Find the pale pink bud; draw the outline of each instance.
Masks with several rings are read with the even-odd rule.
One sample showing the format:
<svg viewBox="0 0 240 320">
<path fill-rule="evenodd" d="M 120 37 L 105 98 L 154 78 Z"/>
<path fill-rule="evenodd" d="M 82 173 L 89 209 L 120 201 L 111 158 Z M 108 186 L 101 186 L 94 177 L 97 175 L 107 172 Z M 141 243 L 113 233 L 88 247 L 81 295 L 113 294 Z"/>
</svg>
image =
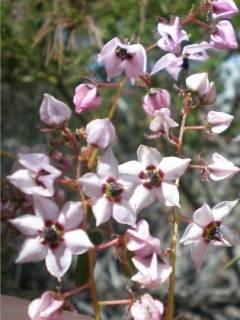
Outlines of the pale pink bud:
<svg viewBox="0 0 240 320">
<path fill-rule="evenodd" d="M 224 179 L 231 178 L 240 171 L 240 169 L 236 166 L 230 161 L 225 158 L 221 155 L 217 153 L 214 153 L 212 156 L 212 160 L 210 164 L 208 165 L 208 169 L 210 173 L 210 178 L 215 181 L 223 180 Z"/>
<path fill-rule="evenodd" d="M 170 129 L 178 126 L 178 122 L 177 124 L 171 117 L 171 114 L 170 109 L 166 108 L 162 108 L 161 110 L 155 111 L 154 115 L 155 117 L 150 124 L 150 130 L 154 132 L 161 131 L 168 136 L 169 136 L 169 133 Z"/>
<path fill-rule="evenodd" d="M 106 148 L 116 140 L 116 132 L 115 128 L 112 123 L 108 118 L 104 118 L 106 119 L 97 119 L 93 120 L 87 124 L 86 129 L 87 140 L 88 144 L 90 144 L 102 149 Z"/>
<path fill-rule="evenodd" d="M 152 88 L 149 93 L 150 94 L 145 95 L 142 100 L 142 106 L 145 112 L 152 116 L 154 116 L 154 112 L 157 110 L 159 110 L 162 108 L 169 108 L 171 103 L 171 98 L 169 93 L 167 90 L 163 89 L 157 90 L 159 89 Z"/>
<path fill-rule="evenodd" d="M 219 18 L 224 19 L 222 18 L 228 19 L 232 18 L 235 14 L 236 15 L 239 11 L 234 1 L 232 0 L 215 0 L 213 1 L 212 2 L 212 15 L 213 19 L 217 19 Z"/>
<path fill-rule="evenodd" d="M 205 105 L 211 104 L 215 102 L 216 100 L 216 91 L 214 82 L 209 83 L 208 74 L 206 73 L 197 73 L 187 77 L 186 81 L 186 85 L 188 89 L 199 96 L 202 104 Z"/>
<path fill-rule="evenodd" d="M 44 94 L 44 96 L 39 112 L 41 121 L 48 125 L 54 126 L 59 125 L 69 120 L 71 116 L 71 111 L 69 107 L 64 103 L 59 100 L 48 94 Z"/>
<path fill-rule="evenodd" d="M 220 133 L 226 130 L 230 125 L 234 117 L 234 116 L 231 115 L 223 112 L 220 112 L 210 111 L 207 116 L 207 123 L 213 133 Z"/>
<path fill-rule="evenodd" d="M 215 28 L 215 31 L 211 34 L 210 41 L 211 39 L 210 44 L 214 47 L 218 49 L 235 49 L 239 46 L 238 45 L 236 37 L 235 32 L 231 23 L 227 20 L 223 20 L 219 22 L 218 22 Z"/>
<path fill-rule="evenodd" d="M 140 44 L 126 44 L 122 42 L 116 37 L 106 43 L 98 56 L 99 62 L 103 63 L 105 67 L 107 73 L 107 77 L 108 81 L 118 76 L 124 71 L 125 74 L 132 83 L 140 76 L 138 75 L 144 74 L 146 71 L 147 56 L 144 47 Z"/>
<path fill-rule="evenodd" d="M 80 113 L 84 111 L 85 110 L 93 109 L 101 105 L 101 98 L 98 93 L 97 88 L 97 87 L 91 84 L 80 84 L 80 85 L 76 87 L 73 101 L 75 105 L 75 111 L 76 113 Z"/>
<path fill-rule="evenodd" d="M 131 316 L 132 316 L 134 320 L 161 320 L 163 313 L 164 310 L 163 305 L 160 301 L 153 299 L 152 296 L 146 293 L 139 299 L 133 303 L 130 310 L 131 312 Z"/>
</svg>

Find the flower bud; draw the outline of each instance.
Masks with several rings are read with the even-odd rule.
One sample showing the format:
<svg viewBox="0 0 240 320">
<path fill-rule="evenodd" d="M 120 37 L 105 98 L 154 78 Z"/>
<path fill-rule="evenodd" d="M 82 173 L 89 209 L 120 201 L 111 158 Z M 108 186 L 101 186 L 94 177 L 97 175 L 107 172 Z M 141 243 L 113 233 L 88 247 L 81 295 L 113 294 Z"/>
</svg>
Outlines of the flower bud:
<svg viewBox="0 0 240 320">
<path fill-rule="evenodd" d="M 160 110 L 155 111 L 154 115 L 155 117 L 150 124 L 150 130 L 154 132 L 160 131 L 169 136 L 169 132 L 171 128 L 177 127 L 179 125 L 171 118 L 171 114 L 169 109 L 167 108 L 163 108 Z"/>
<path fill-rule="evenodd" d="M 213 1 L 212 2 L 212 15 L 213 19 L 217 19 L 219 18 L 224 19 L 222 18 L 228 19 L 232 18 L 235 14 L 236 15 L 239 11 L 234 1 L 232 0 L 215 0 Z"/>
<path fill-rule="evenodd" d="M 108 118 L 104 118 L 106 119 L 96 119 L 88 123 L 86 127 L 87 142 L 90 144 L 102 149 L 106 148 L 116 140 L 116 133 L 115 128 L 112 123 Z"/>
<path fill-rule="evenodd" d="M 86 110 L 93 109 L 101 105 L 101 98 L 98 93 L 97 88 L 97 87 L 91 84 L 80 84 L 80 85 L 76 87 L 73 101 L 75 105 L 75 111 L 76 113 L 80 113 Z"/>
<path fill-rule="evenodd" d="M 171 99 L 170 95 L 168 91 L 164 89 L 160 89 L 160 90 L 152 88 L 149 93 L 150 94 L 145 95 L 142 100 L 142 107 L 146 113 L 152 116 L 154 116 L 154 112 L 157 110 L 159 110 L 162 108 L 169 108 L 171 103 Z"/>
<path fill-rule="evenodd" d="M 220 112 L 210 111 L 207 116 L 207 124 L 210 128 L 211 132 L 218 134 L 226 130 L 230 125 L 234 117 L 234 116 L 228 114 L 223 112 Z"/>
<path fill-rule="evenodd" d="M 217 153 L 214 153 L 212 156 L 212 160 L 210 164 L 208 165 L 208 169 L 210 174 L 210 178 L 214 181 L 225 180 L 223 179 L 231 178 L 240 171 L 240 169 L 236 166 L 230 161 L 225 158 L 221 155 Z"/>
<path fill-rule="evenodd" d="M 210 44 L 214 47 L 221 50 L 224 49 L 235 49 L 239 46 L 238 45 L 236 37 L 235 32 L 231 23 L 227 20 L 222 20 L 216 25 L 215 30 L 211 35 L 210 40 L 211 38 Z"/>
<path fill-rule="evenodd" d="M 64 103 L 59 100 L 56 99 L 52 96 L 48 94 L 44 94 L 44 96 L 39 112 L 41 121 L 48 125 L 55 126 L 61 125 L 63 123 L 69 120 L 71 116 L 71 111 L 69 107 Z"/>
</svg>

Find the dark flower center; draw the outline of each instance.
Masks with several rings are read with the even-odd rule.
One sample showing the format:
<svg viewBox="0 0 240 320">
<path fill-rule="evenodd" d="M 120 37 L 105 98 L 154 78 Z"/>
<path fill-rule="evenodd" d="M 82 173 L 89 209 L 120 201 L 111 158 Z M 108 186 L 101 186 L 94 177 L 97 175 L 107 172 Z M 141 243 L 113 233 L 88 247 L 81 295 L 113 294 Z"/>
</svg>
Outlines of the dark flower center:
<svg viewBox="0 0 240 320">
<path fill-rule="evenodd" d="M 132 58 L 134 54 L 132 53 L 130 53 L 126 50 L 128 49 L 122 48 L 119 46 L 115 49 L 115 52 L 118 58 L 119 58 L 123 61 L 124 60 L 130 59 Z"/>
<path fill-rule="evenodd" d="M 121 201 L 121 195 L 123 191 L 123 187 L 120 183 L 116 182 L 114 178 L 110 177 L 111 178 L 108 178 L 106 183 L 103 186 L 102 190 L 103 192 L 106 196 L 109 201 L 117 202 Z"/>
<path fill-rule="evenodd" d="M 39 186 L 40 186 L 44 188 L 46 188 L 45 184 L 42 182 L 40 178 L 43 176 L 49 175 L 49 172 L 43 169 L 41 169 L 37 174 L 35 178 L 35 183 Z"/>
<path fill-rule="evenodd" d="M 41 237 L 42 235 L 42 243 L 50 246 L 50 248 L 55 248 L 59 245 L 62 240 L 63 242 L 63 234 L 64 229 L 61 224 L 57 223 L 58 222 L 54 223 L 51 221 L 46 221 L 44 230 L 43 231 Z"/>
<path fill-rule="evenodd" d="M 143 184 L 147 189 L 151 189 L 155 187 L 155 188 L 160 187 L 164 173 L 160 170 L 158 170 L 155 166 L 151 165 L 139 174 L 140 179 L 143 180 Z"/>
<path fill-rule="evenodd" d="M 204 228 L 203 236 L 205 240 L 205 241 L 209 242 L 213 240 L 214 241 L 222 241 L 223 237 L 223 234 L 220 228 L 221 222 L 212 222 Z"/>
</svg>

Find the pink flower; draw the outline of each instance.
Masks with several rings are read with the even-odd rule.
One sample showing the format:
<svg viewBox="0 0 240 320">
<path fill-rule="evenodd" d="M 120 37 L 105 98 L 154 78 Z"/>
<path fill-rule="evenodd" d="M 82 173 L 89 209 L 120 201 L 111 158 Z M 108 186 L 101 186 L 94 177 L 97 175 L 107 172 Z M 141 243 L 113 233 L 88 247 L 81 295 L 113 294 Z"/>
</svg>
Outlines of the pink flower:
<svg viewBox="0 0 240 320">
<path fill-rule="evenodd" d="M 138 257 L 146 257 L 151 255 L 155 252 L 159 252 L 160 254 L 160 241 L 158 238 L 154 237 L 151 236 L 149 230 L 149 226 L 146 220 L 140 220 L 137 224 L 135 229 L 127 229 L 126 234 L 127 240 L 127 244 L 126 246 L 129 251 L 133 251 Z"/>
<path fill-rule="evenodd" d="M 31 320 L 61 320 L 62 318 L 60 313 L 60 309 L 64 306 L 64 301 L 56 298 L 56 294 L 51 291 L 47 291 L 42 294 L 41 298 L 36 299 L 32 301 L 29 305 L 28 310 L 28 316 L 29 316 Z"/>
<path fill-rule="evenodd" d="M 161 204 L 168 206 L 179 206 L 179 193 L 175 181 L 183 175 L 191 160 L 192 159 L 182 159 L 175 157 L 167 157 L 163 158 L 157 149 L 148 147 L 143 145 L 140 145 L 137 151 L 137 155 L 138 161 L 129 161 L 119 166 L 119 173 L 133 175 L 138 179 L 138 184 L 130 200 L 132 206 L 137 212 L 153 203 L 155 199 L 159 200 Z"/>
<path fill-rule="evenodd" d="M 133 192 L 134 184 L 135 180 L 130 176 L 119 174 L 117 161 L 110 147 L 99 160 L 97 168 L 97 174 L 93 173 L 85 173 L 79 180 L 84 192 L 92 201 L 92 207 L 93 213 L 96 219 L 96 224 L 97 226 L 109 220 L 113 216 L 114 219 L 120 223 L 134 226 L 136 221 L 136 213 L 130 205 L 129 200 Z"/>
<path fill-rule="evenodd" d="M 229 19 L 231 18 L 239 12 L 239 11 L 234 1 L 232 0 L 213 0 L 212 3 L 212 15 L 213 19 L 219 19 L 217 18 L 224 19 Z"/>
<path fill-rule="evenodd" d="M 98 95 L 97 87 L 91 84 L 80 84 L 80 85 L 76 87 L 73 101 L 75 105 L 75 111 L 76 113 L 80 113 L 86 110 L 93 109 L 101 105 L 101 98 L 99 94 Z"/>
<path fill-rule="evenodd" d="M 234 117 L 234 116 L 231 115 L 223 112 L 220 112 L 210 111 L 207 116 L 207 125 L 213 133 L 219 134 L 220 133 L 226 130 L 230 125 Z"/>
<path fill-rule="evenodd" d="M 218 22 L 215 28 L 215 31 L 211 34 L 210 41 L 211 39 L 210 44 L 214 47 L 221 50 L 222 49 L 235 49 L 239 46 L 238 45 L 236 37 L 235 32 L 231 23 L 227 20 L 223 20 L 219 22 Z"/>
<path fill-rule="evenodd" d="M 158 25 L 158 31 L 162 37 L 157 43 L 160 48 L 165 51 L 167 51 L 173 53 L 178 53 L 181 51 L 181 47 L 180 43 L 185 40 L 189 40 L 188 36 L 186 32 L 187 31 L 182 30 L 180 25 L 180 21 L 179 17 L 175 17 L 174 21 L 172 24 L 160 23 Z"/>
<path fill-rule="evenodd" d="M 22 191 L 27 194 L 37 194 L 48 197 L 52 196 L 54 193 L 54 180 L 61 175 L 61 172 L 55 168 L 50 164 L 50 159 L 44 154 L 37 153 L 33 153 L 29 154 L 19 153 L 18 156 L 18 162 L 24 168 L 18 170 L 11 175 L 7 176 L 8 180 L 14 185 Z"/>
<path fill-rule="evenodd" d="M 85 252 L 93 246 L 85 231 L 78 228 L 83 219 L 82 206 L 80 202 L 74 202 L 70 201 L 66 203 L 60 211 L 56 204 L 51 200 L 43 197 L 34 195 L 33 197 L 36 216 L 30 215 L 27 214 L 11 220 L 10 221 L 20 232 L 29 237 L 23 244 L 20 252 L 16 260 L 17 263 L 33 262 L 40 261 L 45 259 L 46 267 L 50 274 L 60 279 L 69 269 L 72 261 L 72 254 L 79 255 Z"/>
<path fill-rule="evenodd" d="M 112 123 L 108 118 L 104 118 L 106 119 L 97 119 L 93 120 L 87 124 L 86 129 L 87 140 L 88 144 L 90 144 L 96 147 L 103 149 L 107 147 L 113 143 L 116 139 L 117 137 L 115 128 Z"/>
<path fill-rule="evenodd" d="M 44 96 L 39 112 L 41 121 L 48 125 L 55 126 L 61 125 L 62 124 L 70 119 L 71 115 L 71 111 L 69 107 L 64 103 L 59 100 L 48 94 L 44 94 Z"/>
<path fill-rule="evenodd" d="M 127 44 L 123 43 L 116 37 L 105 44 L 101 51 L 98 57 L 99 61 L 103 63 L 106 69 L 108 81 L 118 76 L 123 72 L 133 84 L 138 77 L 146 72 L 146 67 L 147 59 L 146 52 L 144 48 L 141 44 Z"/>
<path fill-rule="evenodd" d="M 225 201 L 220 203 L 211 209 L 205 202 L 202 207 L 196 210 L 193 216 L 193 222 L 188 226 L 179 242 L 187 245 L 191 244 L 191 255 L 197 269 L 197 272 L 199 272 L 203 262 L 208 246 L 211 245 L 219 246 L 220 245 L 227 246 L 231 246 L 235 244 L 235 240 L 231 231 L 227 227 L 222 224 L 223 220 L 229 213 L 233 207 L 237 204 L 238 200 L 233 201 Z"/>
<path fill-rule="evenodd" d="M 154 132 L 156 132 L 160 131 L 169 136 L 169 132 L 171 128 L 177 127 L 178 125 L 171 117 L 171 113 L 169 109 L 167 108 L 163 108 L 154 112 L 154 118 L 150 124 L 150 130 Z"/>
<path fill-rule="evenodd" d="M 164 310 L 163 304 L 159 301 L 155 299 L 152 298 L 152 296 L 146 293 L 139 299 L 133 303 L 130 310 L 131 312 L 131 316 L 132 316 L 134 320 L 161 320 Z"/>
<path fill-rule="evenodd" d="M 170 74 L 175 81 L 178 79 L 180 71 L 184 68 L 188 70 L 189 60 L 202 61 L 203 61 L 209 58 L 208 53 L 207 55 L 206 50 L 212 48 L 210 44 L 206 42 L 203 42 L 199 44 L 194 44 L 185 46 L 182 51 L 181 55 L 176 55 L 172 53 L 169 53 L 160 58 L 154 65 L 151 74 L 152 75 L 164 69 Z"/>
<path fill-rule="evenodd" d="M 154 289 L 159 288 L 159 285 L 164 282 L 168 279 L 172 271 L 172 267 L 168 264 L 164 262 L 160 255 L 156 252 L 155 252 L 149 256 L 146 257 L 136 256 L 132 258 L 132 261 L 138 272 L 131 277 L 131 280 L 136 282 L 140 284 L 142 288 L 149 288 Z"/>
<path fill-rule="evenodd" d="M 169 108 L 171 103 L 171 99 L 170 95 L 168 91 L 164 89 L 151 89 L 149 93 L 143 97 L 142 102 L 142 106 L 143 108 L 146 113 L 152 116 L 154 116 L 154 112 L 157 110 L 159 110 L 162 108 Z"/>
<path fill-rule="evenodd" d="M 186 78 L 186 85 L 188 89 L 199 96 L 201 104 L 206 105 L 214 103 L 216 100 L 216 90 L 214 82 L 209 83 L 208 74 L 209 73 L 198 73 L 190 76 Z"/>
<path fill-rule="evenodd" d="M 221 155 L 217 153 L 214 153 L 212 156 L 212 160 L 210 164 L 208 164 L 208 167 L 207 167 L 210 174 L 210 178 L 215 181 L 223 180 L 224 179 L 231 178 L 237 173 L 240 171 L 240 169 L 236 166 L 230 161 L 225 158 Z"/>
</svg>

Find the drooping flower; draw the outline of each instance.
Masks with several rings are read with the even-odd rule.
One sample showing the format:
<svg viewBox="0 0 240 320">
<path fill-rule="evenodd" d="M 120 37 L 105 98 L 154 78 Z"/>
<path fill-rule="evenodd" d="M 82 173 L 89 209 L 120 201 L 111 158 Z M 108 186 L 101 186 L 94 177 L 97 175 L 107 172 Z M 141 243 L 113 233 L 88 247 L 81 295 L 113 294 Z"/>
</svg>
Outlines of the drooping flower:
<svg viewBox="0 0 240 320">
<path fill-rule="evenodd" d="M 80 84 L 80 85 L 76 87 L 74 96 L 73 101 L 75 105 L 75 111 L 76 113 L 80 113 L 86 110 L 93 109 L 101 105 L 101 98 L 99 94 L 95 85 L 91 84 Z"/>
<path fill-rule="evenodd" d="M 132 304 L 130 309 L 131 315 L 132 316 L 134 320 L 161 320 L 164 310 L 163 304 L 158 300 L 152 298 L 152 296 L 147 293 L 142 296 L 136 301 Z"/>
<path fill-rule="evenodd" d="M 167 263 L 163 260 L 160 254 L 156 252 L 146 257 L 136 256 L 131 259 L 138 272 L 131 277 L 131 280 L 140 284 L 144 288 L 150 288 L 152 289 L 159 288 L 160 284 L 166 281 L 169 277 L 172 271 L 172 267 Z"/>
<path fill-rule="evenodd" d="M 175 181 L 183 175 L 191 160 L 192 159 L 182 159 L 175 157 L 167 157 L 163 158 L 157 149 L 148 147 L 143 145 L 140 145 L 137 151 L 137 155 L 138 161 L 129 161 L 119 166 L 119 172 L 123 174 L 127 174 L 135 176 L 138 180 L 138 184 L 130 200 L 133 207 L 137 212 L 153 203 L 155 199 L 159 200 L 161 204 L 168 206 L 179 206 L 179 193 Z"/>
<path fill-rule="evenodd" d="M 141 75 L 145 73 L 146 71 L 147 56 L 144 47 L 140 44 L 126 44 L 122 42 L 116 37 L 106 43 L 98 56 L 99 62 L 103 63 L 105 67 L 107 73 L 107 77 L 108 81 L 118 76 L 124 71 L 125 74 L 132 83 Z"/>
<path fill-rule="evenodd" d="M 44 94 L 44 96 L 39 112 L 41 121 L 48 125 L 53 126 L 57 126 L 62 124 L 70 119 L 71 115 L 71 111 L 69 107 L 66 104 L 59 100 L 48 94 Z"/>
<path fill-rule="evenodd" d="M 230 125 L 234 117 L 234 116 L 231 115 L 223 112 L 210 111 L 207 116 L 207 126 L 210 130 L 212 132 L 218 134 L 226 130 Z"/>
<path fill-rule="evenodd" d="M 113 125 L 110 119 L 107 118 L 103 119 L 97 119 L 93 120 L 87 124 L 86 129 L 87 143 L 99 148 L 103 149 L 107 147 L 113 143 L 116 139 L 117 138 L 116 133 L 115 127 Z"/>
<path fill-rule="evenodd" d="M 229 19 L 231 18 L 239 12 L 239 11 L 234 1 L 232 0 L 214 0 L 211 2 L 212 6 L 212 15 L 213 19 Z"/>
<path fill-rule="evenodd" d="M 137 223 L 136 228 L 127 229 L 126 234 L 126 240 L 127 238 L 126 246 L 128 250 L 134 252 L 135 255 L 139 257 L 148 257 L 155 252 L 161 253 L 160 252 L 160 241 L 158 238 L 151 236 L 149 230 L 149 226 L 146 220 L 141 220 Z"/>
<path fill-rule="evenodd" d="M 209 172 L 209 175 L 212 180 L 217 181 L 229 178 L 231 178 L 240 171 L 240 169 L 231 162 L 218 153 L 215 152 L 212 156 L 212 161 L 208 164 L 207 168 Z"/>
<path fill-rule="evenodd" d="M 202 105 L 206 105 L 214 103 L 216 100 L 216 90 L 214 82 L 209 82 L 208 75 L 208 73 L 198 73 L 190 76 L 186 78 L 186 85 L 188 89 L 199 96 Z"/>
<path fill-rule="evenodd" d="M 54 292 L 50 291 L 45 291 L 40 298 L 34 300 L 29 304 L 28 309 L 28 316 L 29 316 L 31 320 L 61 320 L 62 318 L 60 311 L 61 313 L 61 308 L 62 308 L 64 304 L 64 300 L 59 300 Z"/>
<path fill-rule="evenodd" d="M 171 99 L 170 95 L 168 91 L 164 89 L 151 89 L 149 93 L 143 97 L 142 102 L 142 106 L 145 112 L 150 115 L 153 116 L 154 116 L 154 112 L 163 108 L 169 108 L 171 103 Z"/>
<path fill-rule="evenodd" d="M 221 246 L 233 246 L 236 242 L 235 238 L 230 230 L 223 224 L 223 220 L 229 213 L 233 207 L 237 204 L 238 200 L 233 201 L 225 201 L 218 204 L 211 209 L 205 202 L 202 207 L 196 210 L 193 216 L 193 222 L 188 226 L 179 242 L 187 245 L 191 244 L 191 255 L 197 269 L 197 272 L 199 272 L 201 267 L 209 245 Z"/>
<path fill-rule="evenodd" d="M 164 69 L 168 72 L 175 81 L 177 81 L 179 76 L 180 71 L 184 68 L 184 69 L 188 69 L 189 65 L 189 60 L 202 61 L 207 60 L 209 57 L 206 51 L 208 49 L 212 48 L 212 47 L 209 43 L 205 42 L 201 42 L 200 44 L 195 44 L 184 46 L 184 47 L 181 54 L 180 55 L 172 54 L 174 53 L 169 53 L 160 58 L 154 65 L 152 70 L 151 75 L 153 75 L 160 71 Z"/>
<path fill-rule="evenodd" d="M 180 21 L 179 17 L 175 17 L 174 22 L 171 24 L 162 23 L 158 23 L 158 31 L 162 37 L 157 43 L 157 44 L 162 50 L 177 54 L 177 53 L 181 52 L 181 42 L 185 40 L 189 40 L 188 36 L 186 32 L 187 31 L 182 30 L 180 25 Z"/>
<path fill-rule="evenodd" d="M 227 49 L 235 49 L 239 46 L 238 45 L 234 29 L 230 21 L 226 20 L 221 20 L 223 21 L 218 22 L 215 28 L 215 31 L 211 34 L 210 39 L 210 43 L 214 48 L 222 50 Z"/>
<path fill-rule="evenodd" d="M 50 164 L 50 158 L 44 154 L 37 153 L 33 153 L 29 154 L 19 153 L 18 156 L 18 162 L 23 168 L 16 171 L 11 175 L 7 176 L 8 180 L 14 185 L 22 191 L 27 194 L 37 194 L 48 197 L 52 196 L 54 193 L 54 180 L 61 175 L 61 172 Z"/>
<path fill-rule="evenodd" d="M 40 196 L 34 195 L 33 197 L 35 216 L 31 215 L 24 215 L 11 220 L 10 221 L 17 229 L 29 238 L 24 241 L 20 252 L 16 260 L 16 263 L 20 263 L 40 261 L 45 259 L 46 267 L 50 274 L 51 274 L 59 279 L 69 270 L 72 260 L 72 255 L 81 255 L 93 246 L 85 231 L 78 229 L 83 219 L 82 206 L 80 202 L 74 202 L 70 201 L 66 203 L 60 211 L 56 204 L 51 200 Z"/>
<path fill-rule="evenodd" d="M 96 219 L 96 224 L 97 226 L 109 220 L 113 216 L 114 219 L 120 223 L 134 226 L 136 221 L 136 213 L 130 205 L 129 200 L 133 192 L 135 180 L 131 177 L 123 174 L 119 174 L 117 161 L 110 147 L 99 160 L 97 168 L 97 173 L 85 173 L 79 180 L 84 192 L 92 201 L 92 207 L 93 213 Z"/>
<path fill-rule="evenodd" d="M 154 119 L 151 121 L 150 126 L 150 130 L 154 132 L 156 132 L 160 131 L 169 136 L 169 133 L 170 129 L 178 126 L 178 122 L 177 124 L 171 117 L 171 114 L 170 109 L 166 108 L 163 108 L 159 110 L 154 112 Z"/>
</svg>

